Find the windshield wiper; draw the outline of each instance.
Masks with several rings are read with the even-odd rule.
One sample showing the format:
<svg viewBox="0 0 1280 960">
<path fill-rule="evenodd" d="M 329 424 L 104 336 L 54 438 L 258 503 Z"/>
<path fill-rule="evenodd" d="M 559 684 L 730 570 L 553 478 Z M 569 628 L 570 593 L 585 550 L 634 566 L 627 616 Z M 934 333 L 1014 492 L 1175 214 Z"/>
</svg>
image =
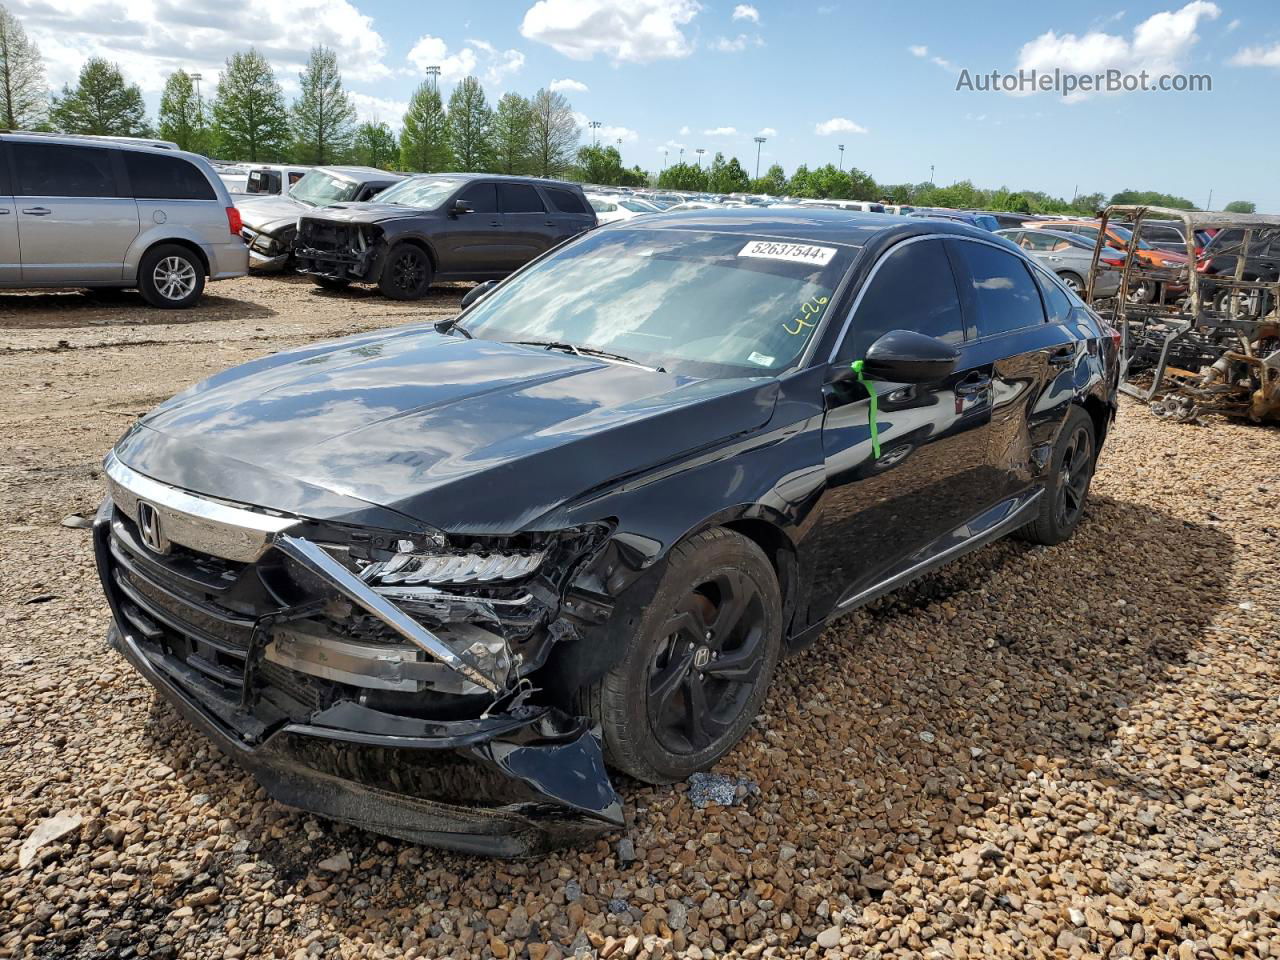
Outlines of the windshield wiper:
<svg viewBox="0 0 1280 960">
<path fill-rule="evenodd" d="M 448 333 L 457 332 L 467 339 L 474 339 L 474 335 L 458 322 L 458 318 L 450 318 L 445 320 L 437 321 L 433 324 L 436 331 L 440 333 Z"/>
<path fill-rule="evenodd" d="M 522 345 L 537 346 L 549 350 L 560 350 L 580 356 L 591 356 L 609 359 L 661 373 L 667 372 L 663 367 L 644 364 L 624 355 L 591 347 L 577 345 L 563 341 L 518 340 L 510 342 Z"/>
</svg>

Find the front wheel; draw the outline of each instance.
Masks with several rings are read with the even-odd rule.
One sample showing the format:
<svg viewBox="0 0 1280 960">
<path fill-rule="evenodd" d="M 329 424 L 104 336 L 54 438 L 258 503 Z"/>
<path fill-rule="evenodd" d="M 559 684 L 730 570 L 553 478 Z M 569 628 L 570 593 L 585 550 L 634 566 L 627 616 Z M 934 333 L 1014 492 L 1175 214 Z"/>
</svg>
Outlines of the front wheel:
<svg viewBox="0 0 1280 960">
<path fill-rule="evenodd" d="M 1021 538 L 1031 542 L 1046 545 L 1055 545 L 1070 538 L 1081 519 L 1096 464 L 1097 453 L 1095 429 L 1092 419 L 1081 407 L 1073 405 L 1056 442 L 1048 470 L 1049 474 L 1040 500 L 1038 517 L 1018 532 Z"/>
<path fill-rule="evenodd" d="M 183 309 L 191 306 L 198 301 L 203 291 L 206 277 L 204 267 L 200 258 L 188 248 L 175 244 L 162 244 L 146 252 L 139 265 L 138 287 L 144 299 L 152 306 L 169 309 Z"/>
<path fill-rule="evenodd" d="M 397 300 L 414 300 L 425 296 L 430 286 L 433 272 L 429 257 L 424 250 L 410 243 L 397 243 L 390 251 L 385 261 L 379 281 L 379 288 L 384 295 Z"/>
<path fill-rule="evenodd" d="M 670 783 L 709 768 L 742 738 L 762 705 L 781 649 L 782 617 L 780 590 L 772 565 L 758 545 L 736 532 L 717 527 L 696 535 L 672 549 L 654 595 L 627 636 L 622 661 L 579 695 L 582 709 L 600 722 L 607 758 L 612 766 L 648 783 Z"/>
</svg>

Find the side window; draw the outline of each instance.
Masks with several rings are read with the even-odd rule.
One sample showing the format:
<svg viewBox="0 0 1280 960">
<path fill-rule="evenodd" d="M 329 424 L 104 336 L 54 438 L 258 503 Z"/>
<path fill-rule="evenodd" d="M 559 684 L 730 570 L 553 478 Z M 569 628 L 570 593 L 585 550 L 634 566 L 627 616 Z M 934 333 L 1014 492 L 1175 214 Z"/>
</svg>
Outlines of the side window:
<svg viewBox="0 0 1280 960">
<path fill-rule="evenodd" d="M 502 183 L 498 185 L 499 207 L 503 213 L 544 213 L 544 207 L 536 189 L 528 184 L 508 183 Z"/>
<path fill-rule="evenodd" d="M 569 190 L 547 187 L 545 192 L 555 210 L 563 213 L 586 214 L 588 211 L 583 202 L 576 194 Z"/>
<path fill-rule="evenodd" d="M 15 194 L 22 196 L 79 197 L 118 197 L 118 192 L 112 159 L 115 151 L 105 149 L 57 144 L 41 144 L 11 141 L 10 148 L 15 181 Z"/>
<path fill-rule="evenodd" d="M 862 357 L 870 345 L 883 334 L 894 329 L 911 329 L 957 346 L 964 341 L 962 313 L 953 272 L 942 242 L 938 240 L 922 240 L 900 246 L 886 257 L 870 281 L 837 354 L 837 360 L 850 362 Z"/>
<path fill-rule="evenodd" d="M 496 187 L 492 182 L 481 182 L 468 185 L 458 196 L 457 199 L 464 200 L 472 206 L 474 212 L 492 214 L 498 211 Z"/>
<path fill-rule="evenodd" d="M 1055 239 L 1043 234 L 1029 233 L 1025 235 L 1025 241 L 1019 245 L 1025 249 L 1039 251 L 1044 251 L 1052 249 L 1055 243 Z"/>
<path fill-rule="evenodd" d="M 134 198 L 140 199 L 193 200 L 213 200 L 217 197 L 212 186 L 201 171 L 191 163 L 178 157 L 129 151 L 122 151 Z"/>
<path fill-rule="evenodd" d="M 1049 248 L 1049 252 L 1062 252 L 1073 248 L 1073 244 L 1063 238 L 1052 244 Z"/>
<path fill-rule="evenodd" d="M 1045 316 L 1039 292 L 1027 269 L 1017 256 L 980 242 L 954 241 L 952 248 L 958 257 L 962 284 L 968 284 L 977 311 L 978 332 L 981 337 L 991 336 L 1043 323 Z"/>
<path fill-rule="evenodd" d="M 289 186 L 296 184 L 305 174 L 302 172 L 290 172 L 288 175 L 288 180 Z"/>
<path fill-rule="evenodd" d="M 1042 271 L 1037 270 L 1033 271 L 1043 293 L 1045 311 L 1049 322 L 1064 323 L 1069 320 L 1072 308 L 1071 302 L 1065 292 Z"/>
</svg>

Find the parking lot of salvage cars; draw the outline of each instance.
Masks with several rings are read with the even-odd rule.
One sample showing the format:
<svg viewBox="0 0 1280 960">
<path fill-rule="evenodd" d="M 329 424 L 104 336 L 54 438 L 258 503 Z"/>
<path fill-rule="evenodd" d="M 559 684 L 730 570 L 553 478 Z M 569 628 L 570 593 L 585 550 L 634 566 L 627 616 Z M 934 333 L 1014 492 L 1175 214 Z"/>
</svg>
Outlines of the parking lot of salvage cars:
<svg viewBox="0 0 1280 960">
<path fill-rule="evenodd" d="M 432 851 L 297 814 L 277 804 L 182 721 L 102 641 L 109 616 L 95 575 L 88 532 L 61 521 L 92 514 L 101 493 L 100 458 L 135 416 L 203 375 L 266 352 L 361 330 L 451 315 L 463 291 L 446 287 L 412 305 L 288 280 L 231 280 L 176 323 L 127 294 L 110 301 L 72 292 L 6 296 L 0 308 L 0 956 L 56 957 L 457 956 L 746 956 L 896 953 L 958 957 L 989 953 L 1189 957 L 1280 956 L 1280 597 L 1274 571 L 1280 539 L 1280 432 L 1216 419 L 1203 427 L 1164 423 L 1128 399 L 1103 457 L 1084 524 L 1071 542 L 1049 549 L 1004 540 L 836 623 L 819 644 L 783 664 L 760 719 L 709 780 L 663 789 L 622 781 L 627 832 L 531 861 L 480 860 Z M 26 843 L 58 814 L 59 837 Z"/>
</svg>

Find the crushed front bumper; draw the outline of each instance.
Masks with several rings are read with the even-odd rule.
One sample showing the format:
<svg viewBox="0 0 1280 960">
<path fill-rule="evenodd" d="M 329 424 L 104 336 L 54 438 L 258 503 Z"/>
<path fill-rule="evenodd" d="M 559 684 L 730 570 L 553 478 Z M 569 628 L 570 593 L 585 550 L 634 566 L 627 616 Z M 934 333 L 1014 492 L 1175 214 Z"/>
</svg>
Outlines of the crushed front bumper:
<svg viewBox="0 0 1280 960">
<path fill-rule="evenodd" d="M 95 519 L 94 540 L 99 574 L 112 610 L 109 644 L 126 657 L 187 719 L 248 771 L 280 802 L 384 834 L 461 851 L 506 856 L 531 855 L 622 827 L 622 806 L 605 769 L 598 727 L 549 706 L 525 703 L 453 653 L 439 639 L 367 589 L 316 545 L 273 528 L 292 521 L 264 515 L 246 521 L 242 511 L 155 483 L 110 458 L 107 465 L 112 493 Z M 464 719 L 428 719 L 367 700 L 359 685 L 327 682 L 320 697 L 305 676 L 254 655 L 264 641 L 271 643 L 277 620 L 255 607 L 241 587 L 262 573 L 248 558 L 268 542 L 270 555 L 288 559 L 324 584 L 324 593 L 355 604 L 422 645 L 442 668 L 468 679 L 472 699 L 490 703 L 487 710 L 444 714 Z M 175 544 L 202 542 L 215 552 L 201 555 L 155 553 L 138 524 L 142 504 L 151 510 L 152 533 L 167 529 Z"/>
</svg>

